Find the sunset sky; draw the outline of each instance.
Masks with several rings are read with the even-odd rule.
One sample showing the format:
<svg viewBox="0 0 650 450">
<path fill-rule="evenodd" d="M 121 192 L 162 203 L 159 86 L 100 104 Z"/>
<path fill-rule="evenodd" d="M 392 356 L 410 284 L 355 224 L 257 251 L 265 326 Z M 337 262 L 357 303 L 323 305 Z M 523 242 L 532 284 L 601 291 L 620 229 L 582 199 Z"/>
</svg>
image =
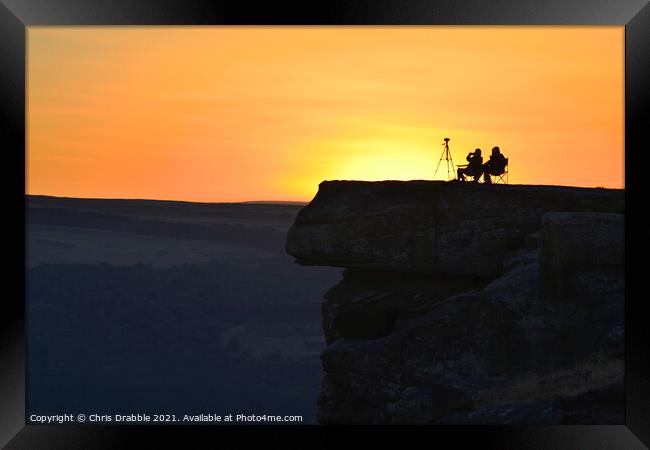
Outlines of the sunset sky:
<svg viewBox="0 0 650 450">
<path fill-rule="evenodd" d="M 466 154 L 478 146 L 486 156 L 496 144 L 511 161 L 510 183 L 624 187 L 624 27 L 412 27 L 28 27 L 27 193 L 75 197 L 168 199 L 198 201 L 311 200 L 322 180 L 343 179 L 376 180 L 431 179 L 441 154 L 443 137 L 451 137 L 450 148 L 456 163 L 465 163 Z M 436 178 L 447 178 L 444 166 Z"/>
</svg>

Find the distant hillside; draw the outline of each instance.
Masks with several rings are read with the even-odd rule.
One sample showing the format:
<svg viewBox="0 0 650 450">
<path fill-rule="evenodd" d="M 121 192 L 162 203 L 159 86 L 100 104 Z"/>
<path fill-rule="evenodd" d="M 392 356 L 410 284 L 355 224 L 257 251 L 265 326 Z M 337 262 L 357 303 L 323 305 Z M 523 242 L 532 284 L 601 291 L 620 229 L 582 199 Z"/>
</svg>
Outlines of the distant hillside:
<svg viewBox="0 0 650 450">
<path fill-rule="evenodd" d="M 320 309 L 323 294 L 340 276 L 341 269 L 321 268 L 306 271 L 284 252 L 284 236 L 303 205 L 243 203 L 200 203 L 147 200 L 59 198 L 27 195 L 26 302 L 28 321 L 28 412 L 53 415 L 60 411 L 92 411 L 101 414 L 137 411 L 146 413 L 197 414 L 213 411 L 247 411 L 251 413 L 303 415 L 305 423 L 315 422 L 316 400 L 321 382 L 320 353 L 324 344 L 320 324 Z"/>
<path fill-rule="evenodd" d="M 40 225 L 94 229 L 153 236 L 227 243 L 274 251 L 283 248 L 285 232 L 288 228 L 303 205 L 286 203 L 199 203 L 172 201 L 144 200 L 61 198 L 45 196 L 26 196 L 28 225 Z"/>
</svg>

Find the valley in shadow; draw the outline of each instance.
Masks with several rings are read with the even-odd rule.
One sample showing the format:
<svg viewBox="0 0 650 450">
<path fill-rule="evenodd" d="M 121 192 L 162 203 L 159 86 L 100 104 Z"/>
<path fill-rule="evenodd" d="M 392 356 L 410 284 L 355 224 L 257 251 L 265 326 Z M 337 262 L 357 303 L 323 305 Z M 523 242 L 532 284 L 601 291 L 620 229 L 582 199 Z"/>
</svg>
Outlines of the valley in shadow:
<svg viewBox="0 0 650 450">
<path fill-rule="evenodd" d="M 134 200 L 89 200 L 31 196 L 27 198 L 27 282 L 28 348 L 27 385 L 29 414 L 79 413 L 252 414 L 303 415 L 305 423 L 315 422 L 315 408 L 323 373 L 319 357 L 324 345 L 319 313 L 324 292 L 340 278 L 341 269 L 323 268 L 302 271 L 284 251 L 285 235 L 303 205 L 268 203 L 211 204 Z"/>
</svg>

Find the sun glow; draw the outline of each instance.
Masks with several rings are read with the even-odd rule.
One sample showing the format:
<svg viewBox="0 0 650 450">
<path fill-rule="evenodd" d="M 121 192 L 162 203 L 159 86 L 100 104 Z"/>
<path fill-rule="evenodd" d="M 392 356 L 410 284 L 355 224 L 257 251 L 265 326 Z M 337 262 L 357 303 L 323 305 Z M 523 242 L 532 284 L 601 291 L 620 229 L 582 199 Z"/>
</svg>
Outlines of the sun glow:
<svg viewBox="0 0 650 450">
<path fill-rule="evenodd" d="M 79 197 L 177 199 L 198 201 L 311 200 L 320 182 L 329 179 L 391 180 L 431 179 L 442 154 L 442 138 L 448 136 L 455 164 L 464 164 L 467 153 L 478 147 L 486 154 L 497 144 L 511 160 L 510 183 L 624 187 L 623 105 L 624 27 L 28 27 L 27 193 Z M 436 179 L 447 179 L 446 166 L 443 160 Z"/>
</svg>

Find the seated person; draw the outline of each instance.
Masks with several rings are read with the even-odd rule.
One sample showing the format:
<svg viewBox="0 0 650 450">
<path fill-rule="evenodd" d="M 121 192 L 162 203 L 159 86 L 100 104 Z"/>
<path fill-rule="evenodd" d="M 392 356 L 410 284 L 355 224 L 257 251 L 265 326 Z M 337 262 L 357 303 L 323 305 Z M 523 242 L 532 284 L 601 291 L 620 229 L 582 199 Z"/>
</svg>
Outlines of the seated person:
<svg viewBox="0 0 650 450">
<path fill-rule="evenodd" d="M 483 172 L 483 159 L 481 155 L 481 151 L 478 147 L 474 152 L 469 153 L 466 158 L 469 163 L 465 166 L 459 166 L 457 172 L 458 180 L 462 181 L 466 181 L 465 176 L 472 176 L 474 182 L 478 182 L 479 179 Z"/>
<path fill-rule="evenodd" d="M 502 155 L 498 146 L 495 146 L 492 150 L 491 156 L 487 162 L 483 166 L 483 171 L 484 183 L 490 184 L 491 180 L 490 176 L 496 176 L 501 175 L 505 173 L 505 169 L 507 162 L 506 158 Z"/>
</svg>

